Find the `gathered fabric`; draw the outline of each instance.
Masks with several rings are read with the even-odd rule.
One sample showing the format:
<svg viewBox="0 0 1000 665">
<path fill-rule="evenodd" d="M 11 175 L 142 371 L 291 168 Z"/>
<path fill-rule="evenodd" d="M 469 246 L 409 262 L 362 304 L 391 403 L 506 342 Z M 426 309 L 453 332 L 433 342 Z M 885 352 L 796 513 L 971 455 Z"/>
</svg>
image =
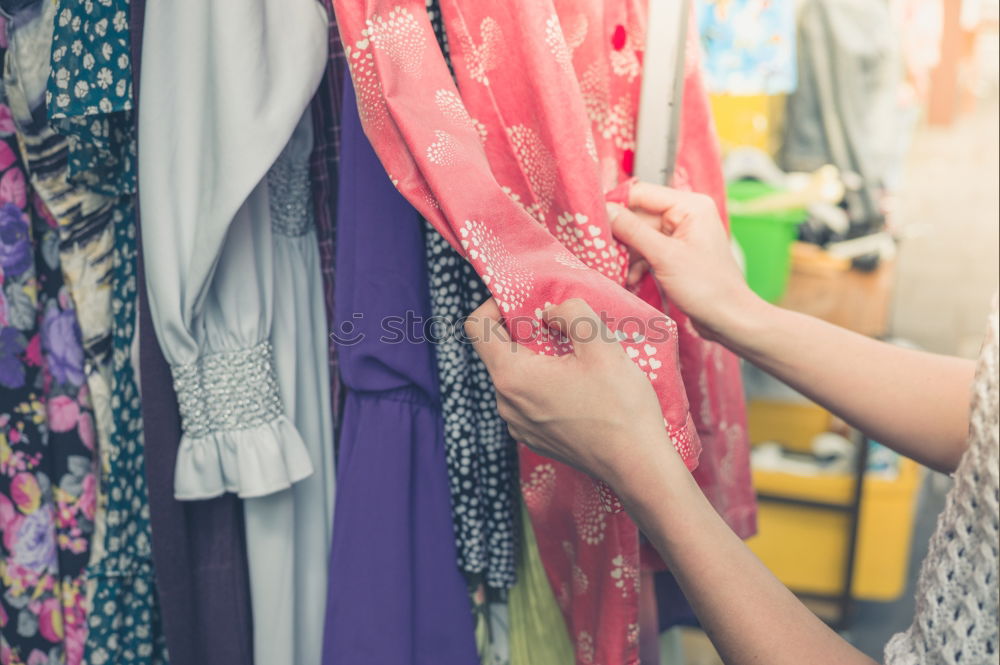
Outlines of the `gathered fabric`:
<svg viewBox="0 0 1000 665">
<path fill-rule="evenodd" d="M 172 371 L 183 429 L 175 470 L 175 496 L 182 500 L 209 499 L 231 491 L 244 498 L 263 496 L 286 489 L 314 472 L 308 450 L 282 404 L 269 337 L 274 313 L 274 255 L 266 173 L 286 145 L 320 82 L 327 59 L 327 21 L 321 7 L 312 0 L 279 3 L 264 0 L 222 7 L 200 3 L 147 2 L 141 77 L 158 83 L 145 87 L 139 112 L 140 198 L 145 220 L 142 228 L 150 308 L 157 335 Z M 240 76 L 251 53 L 260 67 L 261 76 Z M 201 159 L 206 137 L 212 137 L 214 160 Z M 188 94 L 173 94 L 182 87 Z"/>
</svg>

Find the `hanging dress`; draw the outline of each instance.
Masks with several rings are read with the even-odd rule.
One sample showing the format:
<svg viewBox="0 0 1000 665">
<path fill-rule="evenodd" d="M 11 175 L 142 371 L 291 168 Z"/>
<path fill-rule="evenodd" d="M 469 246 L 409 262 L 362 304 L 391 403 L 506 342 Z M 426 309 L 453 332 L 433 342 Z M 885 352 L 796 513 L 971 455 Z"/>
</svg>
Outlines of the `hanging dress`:
<svg viewBox="0 0 1000 665">
<path fill-rule="evenodd" d="M 72 299 L 61 274 L 58 225 L 29 185 L 6 98 L 0 86 L 0 583 L 6 591 L 0 597 L 0 663 L 37 661 L 81 665 L 87 630 L 85 612 L 85 574 L 89 556 L 96 498 L 95 451 L 96 437 L 79 327 Z"/>
<path fill-rule="evenodd" d="M 273 303 L 273 256 L 269 213 L 264 176 L 290 137 L 319 80 L 325 60 L 325 21 L 320 7 L 311 0 L 281 3 L 281 11 L 262 0 L 253 5 L 234 3 L 230 11 L 198 2 L 147 2 L 143 54 L 143 79 L 158 82 L 145 88 L 140 114 L 140 196 L 144 213 L 143 236 L 146 252 L 147 284 L 154 324 L 175 379 L 184 430 L 175 473 L 175 495 L 182 500 L 206 499 L 231 491 L 243 496 L 260 496 L 289 487 L 313 471 L 299 434 L 283 413 L 275 379 L 269 338 Z M 249 53 L 268 63 L 267 76 L 240 77 Z M 202 160 L 204 136 L 213 136 L 214 160 Z M 191 94 L 174 95 L 181 86 Z"/>
<path fill-rule="evenodd" d="M 383 165 L 400 190 L 483 278 L 505 316 L 537 327 L 527 345 L 541 353 L 566 353 L 569 345 L 542 330 L 540 315 L 545 305 L 580 296 L 605 315 L 629 355 L 651 380 L 663 406 L 668 435 L 690 468 L 696 467 L 699 445 L 678 368 L 676 329 L 672 321 L 621 288 L 628 255 L 613 239 L 604 206 L 604 190 L 619 183 L 630 169 L 628 126 L 637 96 L 644 22 L 639 3 L 523 1 L 500 6 L 444 0 L 441 4 L 457 86 L 436 45 L 423 2 L 368 0 L 362 3 L 334 2 L 365 125 Z M 637 660 L 639 542 L 637 528 L 607 489 L 570 468 L 520 448 L 521 489 L 536 529 L 540 554 L 565 616 L 578 660 L 619 665 Z M 571 584 L 575 566 L 586 572 L 590 583 L 584 590 Z"/>
<path fill-rule="evenodd" d="M 439 396 L 432 349 L 412 322 L 426 319 L 429 313 L 422 233 L 418 214 L 393 187 L 361 130 L 352 86 L 346 87 L 344 101 L 337 240 L 336 335 L 345 396 L 337 464 L 337 497 L 330 571 L 323 664 L 402 663 L 413 665 L 473 665 L 478 662 L 470 602 L 456 560 L 454 533 L 451 520 Z"/>
<path fill-rule="evenodd" d="M 245 501 L 284 491 L 315 472 L 310 453 L 283 401 L 271 337 L 277 294 L 271 209 L 266 174 L 290 139 L 320 81 L 326 61 L 327 18 L 315 0 L 204 3 L 154 0 L 147 2 L 142 61 L 143 101 L 139 110 L 140 194 L 147 289 L 154 328 L 171 370 L 183 427 L 174 470 L 174 497 L 189 501 L 211 499 L 229 491 L 243 498 L 253 599 L 254 562 L 273 553 L 266 502 Z M 272 644 L 257 633 L 267 616 L 255 616 L 255 645 Z M 209 145 L 212 159 L 204 158 Z"/>
<path fill-rule="evenodd" d="M 245 499 L 250 586 L 254 612 L 254 653 L 256 662 L 319 665 L 321 658 L 330 538 L 333 525 L 333 435 L 330 408 L 326 318 L 310 188 L 308 159 L 312 146 L 312 119 L 306 112 L 291 139 L 266 176 L 274 254 L 275 302 L 270 342 L 273 349 L 276 380 L 287 415 L 301 434 L 315 473 L 289 488 L 266 496 Z"/>
<path fill-rule="evenodd" d="M 496 396 L 486 368 L 473 347 L 464 338 L 460 321 L 489 298 L 489 292 L 471 264 L 452 248 L 438 231 L 425 221 L 426 248 L 432 315 L 444 324 L 434 348 L 441 389 L 448 469 L 459 566 L 473 587 L 480 587 L 488 605 L 496 606 L 516 580 L 518 511 L 516 447 L 496 409 Z M 428 0 L 427 10 L 439 44 L 447 59 L 450 54 L 437 0 Z"/>
<path fill-rule="evenodd" d="M 145 274 L 140 243 L 137 274 L 137 289 L 139 293 L 139 358 L 147 477 L 157 594 L 171 665 L 245 665 L 252 662 L 252 626 L 241 500 L 231 494 L 195 504 L 175 500 L 173 493 L 173 472 L 181 433 L 180 418 L 170 370 L 157 341 L 146 294 Z M 135 104 L 138 100 L 145 0 L 131 0 L 130 24 Z"/>
<path fill-rule="evenodd" d="M 68 143 L 68 180 L 109 198 L 114 237 L 112 257 L 112 430 L 109 446 L 101 451 L 102 468 L 101 485 L 107 525 L 88 572 L 90 609 L 85 657 L 86 662 L 164 663 L 166 656 L 155 591 L 140 403 L 132 356 L 136 318 L 135 148 L 128 0 L 84 4 L 63 0 L 56 13 L 46 100 L 50 123 Z"/>
<path fill-rule="evenodd" d="M 84 660 L 101 663 L 113 658 L 130 663 L 164 663 L 164 649 L 154 591 L 142 446 L 142 424 L 132 358 L 135 304 L 133 192 L 127 163 L 119 162 L 112 178 L 101 177 L 94 171 L 112 162 L 105 153 L 127 157 L 130 138 L 105 129 L 101 118 L 91 119 L 84 134 L 62 127 L 63 135 L 49 126 L 44 99 L 50 76 L 50 59 L 38 57 L 51 52 L 54 30 L 83 30 L 75 56 L 96 47 L 94 37 L 101 29 L 84 21 L 66 21 L 64 8 L 57 13 L 55 3 L 41 3 L 42 21 L 24 21 L 11 36 L 5 78 L 22 144 L 36 189 L 59 224 L 64 275 L 79 312 L 85 345 L 91 346 L 91 386 L 98 425 L 101 479 L 96 523 L 87 578 L 88 628 Z M 75 93 L 80 97 L 94 74 L 78 62 L 66 69 Z M 113 34 L 97 35 L 111 40 L 127 30 L 127 22 L 115 24 Z M 131 76 L 126 58 L 122 80 L 129 84 Z M 94 115 L 103 114 L 107 109 L 96 108 Z"/>
</svg>

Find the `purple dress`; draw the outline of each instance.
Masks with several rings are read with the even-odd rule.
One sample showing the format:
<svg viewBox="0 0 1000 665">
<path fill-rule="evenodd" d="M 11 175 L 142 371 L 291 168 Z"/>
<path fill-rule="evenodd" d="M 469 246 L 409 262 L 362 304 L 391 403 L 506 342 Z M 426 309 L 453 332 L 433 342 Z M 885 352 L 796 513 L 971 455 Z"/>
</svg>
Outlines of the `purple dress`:
<svg viewBox="0 0 1000 665">
<path fill-rule="evenodd" d="M 338 215 L 335 318 L 340 370 L 345 392 L 337 473 L 337 488 L 324 645 L 324 665 L 354 665 L 361 663 L 424 665 L 472 665 L 478 663 L 470 601 L 457 566 L 433 348 L 426 342 L 401 339 L 396 330 L 421 330 L 412 317 L 427 317 L 430 310 L 422 231 L 418 214 L 393 187 L 362 131 L 351 86 L 344 93 Z"/>
</svg>

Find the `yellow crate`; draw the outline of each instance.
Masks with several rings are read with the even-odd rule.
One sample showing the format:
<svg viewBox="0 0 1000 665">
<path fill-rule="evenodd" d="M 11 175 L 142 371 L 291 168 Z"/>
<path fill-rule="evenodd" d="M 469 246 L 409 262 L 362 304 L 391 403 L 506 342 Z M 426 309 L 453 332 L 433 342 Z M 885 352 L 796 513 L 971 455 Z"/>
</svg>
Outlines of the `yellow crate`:
<svg viewBox="0 0 1000 665">
<path fill-rule="evenodd" d="M 743 147 L 754 147 L 774 156 L 780 147 L 786 96 L 710 94 L 710 102 L 717 133 L 724 152 Z"/>
<path fill-rule="evenodd" d="M 811 451 L 811 443 L 815 436 L 829 429 L 832 418 L 829 412 L 816 404 L 805 402 L 801 403 L 772 400 L 749 400 L 747 411 L 749 440 L 754 444 L 766 441 L 775 441 L 792 450 L 807 452 Z"/>
<path fill-rule="evenodd" d="M 849 517 L 846 513 L 760 501 L 758 517 L 759 534 L 747 542 L 750 547 L 783 583 L 794 591 L 836 595 L 844 586 L 844 568 L 849 530 Z M 913 529 L 916 498 L 922 474 L 921 468 L 912 460 L 902 459 L 898 476 L 892 480 L 870 475 L 864 480 L 852 593 L 855 598 L 886 601 L 897 598 L 904 591 Z M 851 501 L 854 481 L 851 475 L 803 476 L 779 472 L 754 470 L 753 475 L 756 491 L 767 494 L 848 505 Z"/>
</svg>

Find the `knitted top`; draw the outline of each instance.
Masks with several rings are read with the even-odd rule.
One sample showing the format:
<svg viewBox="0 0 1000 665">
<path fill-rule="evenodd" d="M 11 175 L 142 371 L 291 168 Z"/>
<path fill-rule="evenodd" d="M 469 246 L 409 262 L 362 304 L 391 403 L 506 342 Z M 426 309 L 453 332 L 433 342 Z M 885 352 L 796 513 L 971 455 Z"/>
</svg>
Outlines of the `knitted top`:
<svg viewBox="0 0 1000 665">
<path fill-rule="evenodd" d="M 948 495 L 920 573 L 916 597 L 916 615 L 911 628 L 894 636 L 885 649 L 886 665 L 934 664 L 951 665 L 977 665 L 997 662 L 1000 649 L 998 642 L 998 543 L 1000 485 L 998 481 L 998 347 L 998 314 L 995 300 L 988 331 L 976 372 L 970 422 L 969 445 L 954 475 L 954 485 Z"/>
</svg>

